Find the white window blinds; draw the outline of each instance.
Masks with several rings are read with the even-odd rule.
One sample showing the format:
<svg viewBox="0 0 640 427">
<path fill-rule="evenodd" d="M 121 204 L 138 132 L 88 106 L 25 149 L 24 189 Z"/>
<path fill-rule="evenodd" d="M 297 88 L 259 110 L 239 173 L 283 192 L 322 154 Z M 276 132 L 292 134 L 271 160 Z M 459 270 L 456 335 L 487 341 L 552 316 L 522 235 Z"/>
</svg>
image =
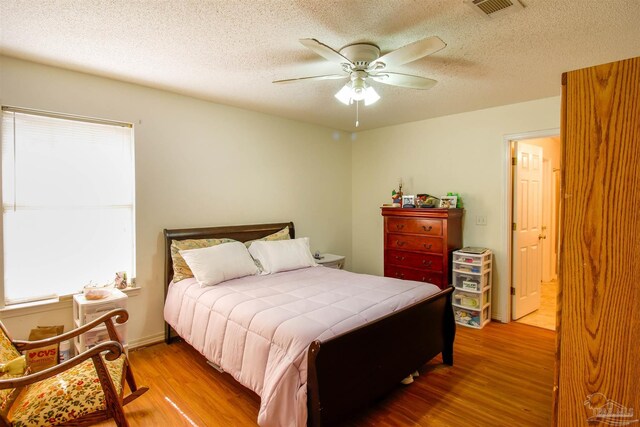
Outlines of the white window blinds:
<svg viewBox="0 0 640 427">
<path fill-rule="evenodd" d="M 135 262 L 134 159 L 133 129 L 130 125 L 59 116 L 3 107 L 2 116 L 2 177 L 4 286 L 5 305 L 78 292 L 89 281 L 104 283 L 114 280 L 116 271 L 126 271 L 130 277 L 134 277 Z"/>
</svg>

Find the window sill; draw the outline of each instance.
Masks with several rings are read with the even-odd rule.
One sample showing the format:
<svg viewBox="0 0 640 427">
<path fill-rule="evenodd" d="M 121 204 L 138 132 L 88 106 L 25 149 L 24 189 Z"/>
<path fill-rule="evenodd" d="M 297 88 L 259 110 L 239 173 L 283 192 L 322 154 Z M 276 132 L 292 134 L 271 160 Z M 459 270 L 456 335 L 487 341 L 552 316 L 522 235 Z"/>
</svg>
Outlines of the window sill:
<svg viewBox="0 0 640 427">
<path fill-rule="evenodd" d="M 72 306 L 73 295 L 67 295 L 46 300 L 17 304 L 6 307 L 0 309 L 0 318 L 5 319 L 57 310 L 66 309 L 70 309 Z M 130 297 L 136 296 L 140 293 L 141 289 L 140 287 L 128 287 L 128 288 L 120 290 Z"/>
</svg>

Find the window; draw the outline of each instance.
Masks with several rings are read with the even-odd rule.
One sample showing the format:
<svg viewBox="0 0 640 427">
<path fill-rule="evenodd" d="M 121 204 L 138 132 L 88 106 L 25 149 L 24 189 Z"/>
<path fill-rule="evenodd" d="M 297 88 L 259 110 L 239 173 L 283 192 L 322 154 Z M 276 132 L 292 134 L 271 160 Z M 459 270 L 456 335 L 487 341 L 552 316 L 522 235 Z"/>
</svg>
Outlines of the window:
<svg viewBox="0 0 640 427">
<path fill-rule="evenodd" d="M 78 292 L 90 281 L 102 283 L 113 281 L 116 271 L 126 271 L 129 277 L 135 277 L 135 196 L 133 127 L 128 124 L 68 116 L 2 106 L 2 168 L 4 301 L 6 305 L 49 298 Z"/>
</svg>

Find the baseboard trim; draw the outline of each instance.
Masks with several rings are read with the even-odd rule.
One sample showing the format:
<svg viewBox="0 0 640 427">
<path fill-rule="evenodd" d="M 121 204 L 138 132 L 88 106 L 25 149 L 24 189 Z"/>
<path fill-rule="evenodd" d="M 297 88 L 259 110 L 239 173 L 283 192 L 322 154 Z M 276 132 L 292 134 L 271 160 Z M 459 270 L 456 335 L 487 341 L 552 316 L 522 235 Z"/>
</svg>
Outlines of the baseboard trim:
<svg viewBox="0 0 640 427">
<path fill-rule="evenodd" d="M 164 341 L 164 331 L 156 334 L 136 339 L 128 342 L 129 349 L 133 349 L 150 345 L 159 343 Z"/>
<path fill-rule="evenodd" d="M 509 323 L 510 321 L 510 319 L 506 318 L 501 314 L 499 315 L 492 315 L 491 318 L 492 320 L 501 322 L 502 323 Z"/>
</svg>

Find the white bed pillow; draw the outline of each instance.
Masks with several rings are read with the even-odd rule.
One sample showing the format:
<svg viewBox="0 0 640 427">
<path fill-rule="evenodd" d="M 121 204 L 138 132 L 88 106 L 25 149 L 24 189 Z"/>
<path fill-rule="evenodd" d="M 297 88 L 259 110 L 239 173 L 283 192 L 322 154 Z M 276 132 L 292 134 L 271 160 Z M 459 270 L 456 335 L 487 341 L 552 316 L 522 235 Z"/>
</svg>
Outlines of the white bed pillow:
<svg viewBox="0 0 640 427">
<path fill-rule="evenodd" d="M 252 257 L 260 262 L 264 274 L 268 274 L 314 266 L 317 266 L 310 251 L 309 244 L 309 239 L 305 237 L 291 240 L 269 241 L 256 241 L 251 244 L 249 251 Z"/>
<path fill-rule="evenodd" d="M 178 251 L 193 273 L 196 280 L 202 287 L 215 285 L 224 281 L 251 275 L 258 274 L 258 269 L 244 244 L 240 242 L 231 242 L 205 248 Z"/>
</svg>

